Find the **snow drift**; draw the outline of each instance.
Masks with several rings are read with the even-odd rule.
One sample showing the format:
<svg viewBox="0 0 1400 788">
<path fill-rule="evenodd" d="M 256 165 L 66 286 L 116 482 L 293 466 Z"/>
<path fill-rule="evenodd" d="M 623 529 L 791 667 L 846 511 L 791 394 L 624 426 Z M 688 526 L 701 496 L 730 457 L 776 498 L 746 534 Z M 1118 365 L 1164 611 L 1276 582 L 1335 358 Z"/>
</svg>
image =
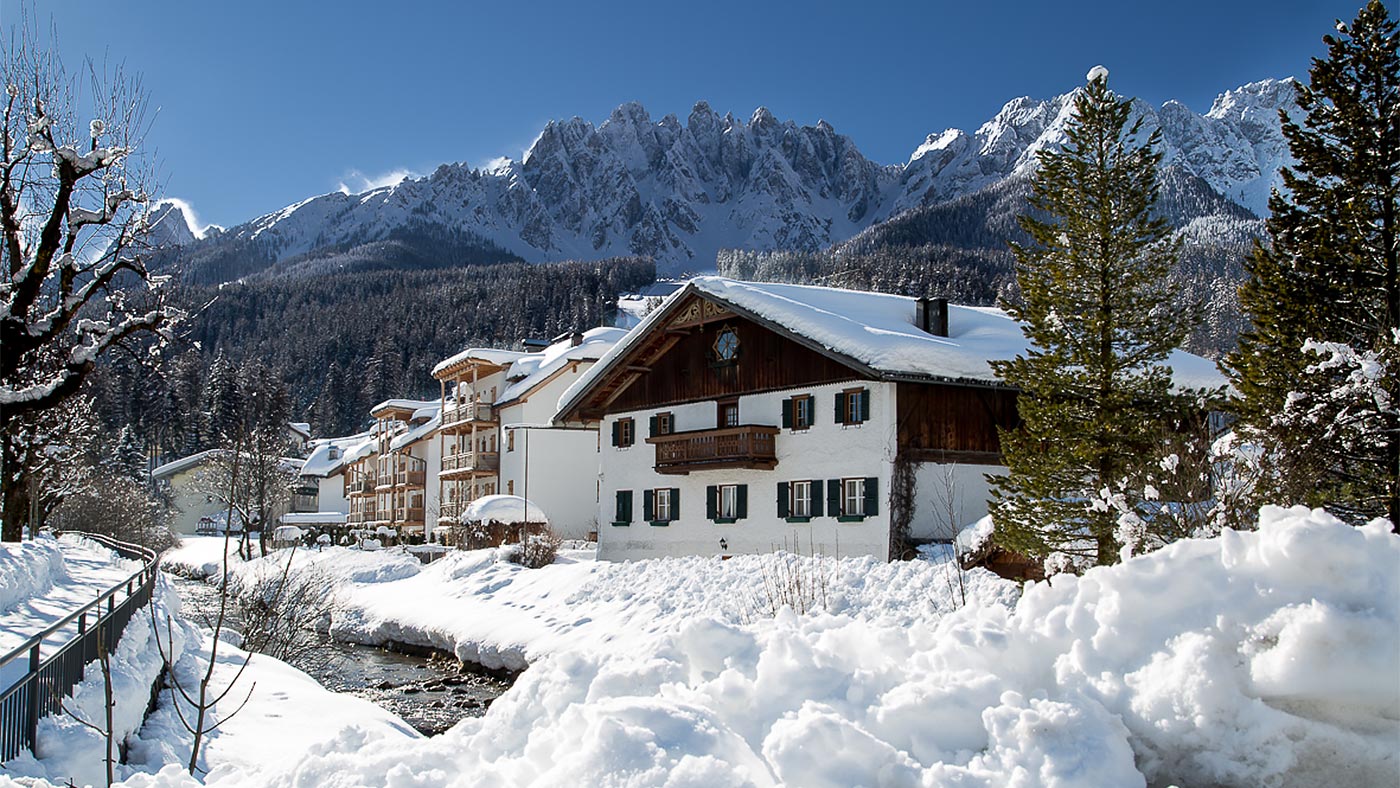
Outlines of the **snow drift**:
<svg viewBox="0 0 1400 788">
<path fill-rule="evenodd" d="M 425 741 L 347 733 L 313 751 L 281 785 L 423 784 L 802 785 L 1114 786 L 1184 784 L 1241 785 L 1394 785 L 1400 736 L 1400 580 L 1400 541 L 1383 521 L 1353 529 L 1320 510 L 1265 508 L 1257 531 L 1183 542 L 1117 566 L 1031 586 L 1015 608 L 983 603 L 909 622 L 876 616 L 784 614 L 750 624 L 693 616 L 658 641 L 626 640 L 627 648 L 561 653 L 539 660 L 481 720 L 468 720 L 440 737 Z"/>
</svg>

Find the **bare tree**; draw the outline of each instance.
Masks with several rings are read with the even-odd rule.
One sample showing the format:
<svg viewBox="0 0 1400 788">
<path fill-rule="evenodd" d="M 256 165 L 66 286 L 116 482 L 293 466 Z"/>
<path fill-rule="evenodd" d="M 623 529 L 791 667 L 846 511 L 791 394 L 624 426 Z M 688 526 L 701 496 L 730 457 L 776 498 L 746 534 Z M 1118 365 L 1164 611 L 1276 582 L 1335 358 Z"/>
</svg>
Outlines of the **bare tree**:
<svg viewBox="0 0 1400 788">
<path fill-rule="evenodd" d="M 165 342 L 181 312 L 165 302 L 161 277 L 151 275 L 145 265 L 150 170 L 138 155 L 146 129 L 146 100 L 140 82 L 120 68 L 100 69 L 89 61 L 79 75 L 68 74 L 49 40 L 43 42 L 28 19 L 0 44 L 0 220 L 0 345 L 0 506 L 4 510 L 0 539 L 19 540 L 33 487 L 21 457 L 25 436 L 22 421 L 58 405 L 76 393 L 103 354 L 124 342 L 152 332 Z"/>
</svg>

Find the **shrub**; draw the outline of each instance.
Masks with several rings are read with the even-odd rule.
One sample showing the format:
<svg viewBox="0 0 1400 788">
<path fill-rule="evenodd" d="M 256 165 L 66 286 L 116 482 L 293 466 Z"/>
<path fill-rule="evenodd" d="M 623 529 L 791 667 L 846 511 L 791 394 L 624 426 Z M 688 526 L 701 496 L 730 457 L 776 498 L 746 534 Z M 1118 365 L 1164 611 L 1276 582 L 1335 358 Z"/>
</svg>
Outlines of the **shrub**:
<svg viewBox="0 0 1400 788">
<path fill-rule="evenodd" d="M 507 555 L 508 560 L 532 569 L 546 566 L 554 562 L 563 539 L 547 526 L 538 532 L 529 534 L 523 543 L 512 545 Z"/>
</svg>

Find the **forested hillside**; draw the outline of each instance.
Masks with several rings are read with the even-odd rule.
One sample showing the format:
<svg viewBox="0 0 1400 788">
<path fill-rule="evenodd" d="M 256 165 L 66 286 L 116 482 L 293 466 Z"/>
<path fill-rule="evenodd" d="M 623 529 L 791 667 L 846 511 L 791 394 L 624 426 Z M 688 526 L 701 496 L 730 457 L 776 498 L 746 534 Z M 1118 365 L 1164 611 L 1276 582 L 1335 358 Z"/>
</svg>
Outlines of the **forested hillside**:
<svg viewBox="0 0 1400 788">
<path fill-rule="evenodd" d="M 215 436 L 200 422 L 211 409 L 206 401 L 210 368 L 221 358 L 235 364 L 255 359 L 284 382 L 290 395 L 293 419 L 310 421 L 316 435 L 344 434 L 361 428 L 372 405 L 389 397 L 438 396 L 439 389 L 428 373 L 439 360 L 471 345 L 515 348 L 526 338 L 550 338 L 566 331 L 610 323 L 619 293 L 635 290 L 655 280 L 655 266 L 646 259 L 624 258 L 600 261 L 529 265 L 516 263 L 421 270 L 376 270 L 343 272 L 330 276 L 262 276 L 216 288 L 189 286 L 181 296 L 195 310 L 184 330 L 183 351 L 159 375 L 120 359 L 100 372 L 95 392 L 108 424 L 131 424 L 166 457 L 206 448 Z"/>
</svg>

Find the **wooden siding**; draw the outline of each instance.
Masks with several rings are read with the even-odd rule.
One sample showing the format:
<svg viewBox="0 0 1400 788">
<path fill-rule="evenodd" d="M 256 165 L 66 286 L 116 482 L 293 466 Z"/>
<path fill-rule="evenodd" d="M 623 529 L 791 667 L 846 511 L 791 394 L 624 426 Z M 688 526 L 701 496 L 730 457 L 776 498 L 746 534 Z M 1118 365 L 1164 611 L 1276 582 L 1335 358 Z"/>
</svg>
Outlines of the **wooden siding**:
<svg viewBox="0 0 1400 788">
<path fill-rule="evenodd" d="M 628 411 L 817 384 L 865 378 L 860 372 L 745 318 L 729 315 L 687 328 L 656 329 L 656 334 L 669 334 L 674 338 L 655 359 L 637 359 L 638 363 L 651 362 L 624 389 L 606 408 L 609 412 Z M 728 326 L 736 327 L 740 343 L 737 362 L 727 365 L 715 364 L 712 349 L 719 332 Z"/>
<path fill-rule="evenodd" d="M 1019 424 L 1014 390 L 934 384 L 899 383 L 896 391 L 899 452 L 918 460 L 987 464 L 1000 464 L 1000 447 L 997 428 L 1013 428 Z"/>
</svg>

